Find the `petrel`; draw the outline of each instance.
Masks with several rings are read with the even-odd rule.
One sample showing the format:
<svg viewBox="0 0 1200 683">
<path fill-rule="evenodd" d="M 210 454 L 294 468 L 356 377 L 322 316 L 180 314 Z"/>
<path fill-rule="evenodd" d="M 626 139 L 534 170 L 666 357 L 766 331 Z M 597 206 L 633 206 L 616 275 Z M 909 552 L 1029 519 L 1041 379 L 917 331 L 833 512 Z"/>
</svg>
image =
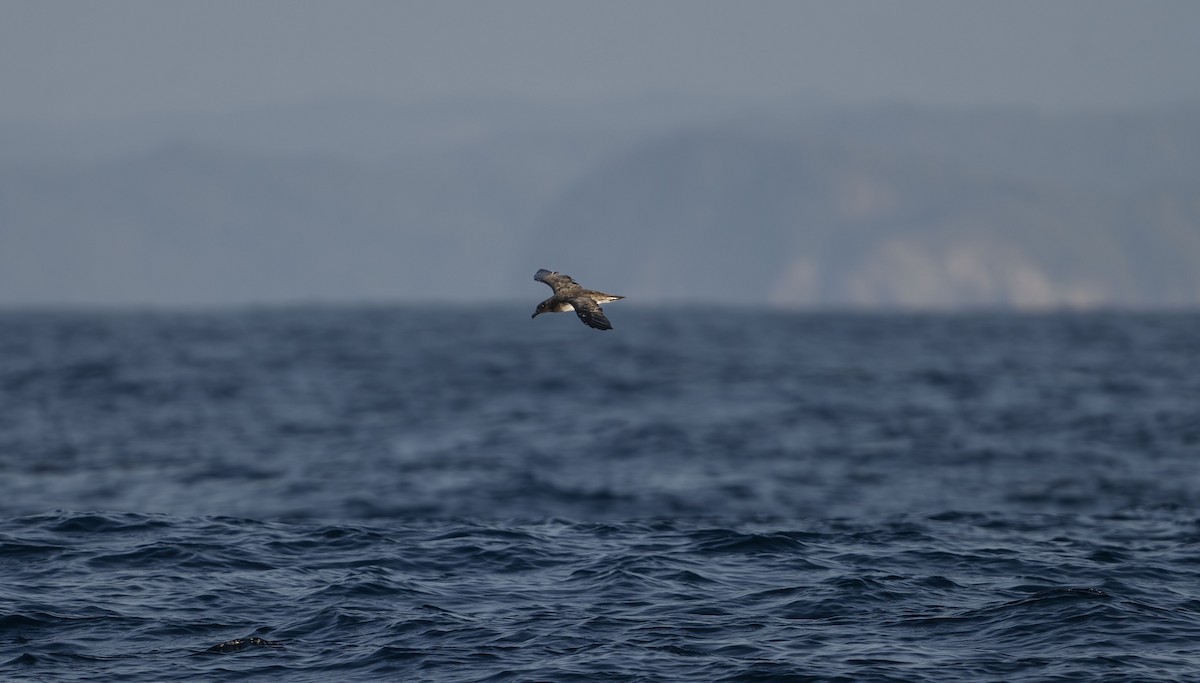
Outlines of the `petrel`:
<svg viewBox="0 0 1200 683">
<path fill-rule="evenodd" d="M 532 317 L 535 318 L 542 313 L 574 311 L 585 325 L 600 330 L 608 330 L 613 328 L 599 305 L 626 298 L 622 296 L 609 294 L 594 290 L 585 289 L 569 276 L 545 269 L 539 269 L 533 278 L 550 286 L 553 291 L 553 295 L 538 305 Z"/>
</svg>

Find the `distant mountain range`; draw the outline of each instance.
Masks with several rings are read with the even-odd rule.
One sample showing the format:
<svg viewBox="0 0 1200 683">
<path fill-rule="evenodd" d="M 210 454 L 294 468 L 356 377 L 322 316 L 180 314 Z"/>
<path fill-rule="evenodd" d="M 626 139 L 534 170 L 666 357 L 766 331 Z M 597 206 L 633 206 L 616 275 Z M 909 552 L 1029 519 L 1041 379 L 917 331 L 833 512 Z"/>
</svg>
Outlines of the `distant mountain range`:
<svg viewBox="0 0 1200 683">
<path fill-rule="evenodd" d="M 542 296 L 530 278 L 539 266 L 560 270 L 646 303 L 709 301 L 794 307 L 1051 308 L 1197 306 L 1200 296 L 1200 108 L 1046 115 L 1022 110 L 933 110 L 894 106 L 843 108 L 806 102 L 740 106 L 724 102 L 651 100 L 584 106 L 477 101 L 398 107 L 352 102 L 69 128 L 0 123 L 0 305 L 164 305 L 376 300 L 393 301 L 519 299 Z"/>
</svg>

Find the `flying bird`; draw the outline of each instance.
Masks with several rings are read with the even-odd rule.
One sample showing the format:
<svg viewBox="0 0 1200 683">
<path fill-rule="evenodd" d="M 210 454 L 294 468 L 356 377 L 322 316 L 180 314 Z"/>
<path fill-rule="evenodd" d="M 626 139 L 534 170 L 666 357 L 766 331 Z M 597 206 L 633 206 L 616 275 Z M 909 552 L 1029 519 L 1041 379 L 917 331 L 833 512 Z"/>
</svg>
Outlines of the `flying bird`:
<svg viewBox="0 0 1200 683">
<path fill-rule="evenodd" d="M 569 276 L 545 269 L 539 269 L 533 278 L 550 286 L 553 291 L 553 296 L 538 304 L 532 319 L 543 313 L 574 311 L 583 323 L 595 329 L 604 330 L 613 329 L 599 304 L 620 300 L 626 297 L 583 288 Z"/>
</svg>

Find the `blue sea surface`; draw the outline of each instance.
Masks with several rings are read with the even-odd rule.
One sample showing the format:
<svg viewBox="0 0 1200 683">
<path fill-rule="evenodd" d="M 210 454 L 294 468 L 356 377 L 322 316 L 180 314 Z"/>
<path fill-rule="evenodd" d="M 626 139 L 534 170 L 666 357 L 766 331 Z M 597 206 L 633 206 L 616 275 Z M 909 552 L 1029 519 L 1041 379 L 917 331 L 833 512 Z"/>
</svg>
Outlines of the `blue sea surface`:
<svg viewBox="0 0 1200 683">
<path fill-rule="evenodd" d="M 525 308 L 322 307 L 198 312 L 0 312 L 0 681 L 1087 681 L 1200 680 L 1200 313 L 834 314 L 696 309 L 653 310 L 615 304 L 608 311 L 616 330 L 597 333 L 569 315 L 530 318 Z"/>
</svg>

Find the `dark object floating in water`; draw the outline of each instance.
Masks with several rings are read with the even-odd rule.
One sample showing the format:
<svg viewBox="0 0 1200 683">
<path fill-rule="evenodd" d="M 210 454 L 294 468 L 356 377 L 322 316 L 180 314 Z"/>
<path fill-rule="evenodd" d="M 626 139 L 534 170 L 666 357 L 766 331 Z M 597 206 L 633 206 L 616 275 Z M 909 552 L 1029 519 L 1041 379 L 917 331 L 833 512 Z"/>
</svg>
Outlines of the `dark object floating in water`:
<svg viewBox="0 0 1200 683">
<path fill-rule="evenodd" d="M 283 647 L 282 643 L 277 641 L 271 641 L 257 637 L 249 637 L 230 640 L 215 645 L 207 649 L 206 652 L 211 653 L 226 653 L 239 652 L 251 647 Z"/>
<path fill-rule="evenodd" d="M 599 305 L 626 298 L 622 296 L 613 295 L 598 291 L 585 289 L 569 276 L 540 268 L 535 274 L 534 279 L 550 286 L 554 293 L 551 297 L 538 304 L 532 319 L 543 313 L 574 311 L 583 322 L 590 327 L 601 330 L 608 330 L 613 328 Z"/>
</svg>

